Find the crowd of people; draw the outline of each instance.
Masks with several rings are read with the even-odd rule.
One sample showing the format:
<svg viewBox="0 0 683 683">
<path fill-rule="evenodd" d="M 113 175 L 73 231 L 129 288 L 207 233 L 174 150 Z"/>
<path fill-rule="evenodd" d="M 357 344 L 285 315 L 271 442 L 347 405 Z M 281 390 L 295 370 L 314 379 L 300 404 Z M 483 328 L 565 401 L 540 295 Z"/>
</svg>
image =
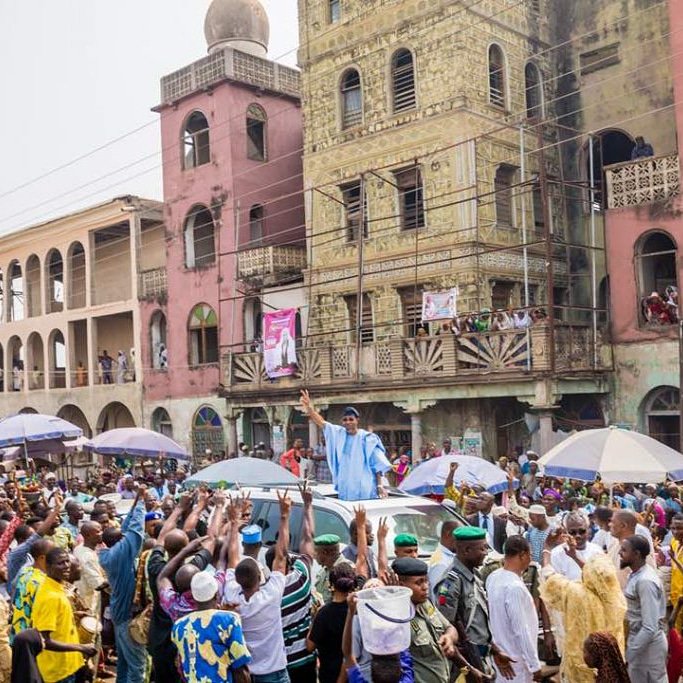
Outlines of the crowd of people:
<svg viewBox="0 0 683 683">
<path fill-rule="evenodd" d="M 60 482 L 53 472 L 44 472 L 29 485 L 6 476 L 0 492 L 0 612 L 0 681 L 70 683 L 116 676 L 119 683 L 228 681 L 266 683 L 406 682 L 433 683 L 498 680 L 626 683 L 677 681 L 683 664 L 680 633 L 683 598 L 683 499 L 679 485 L 614 486 L 612 502 L 603 484 L 543 478 L 532 452 L 499 464 L 508 470 L 509 490 L 496 496 L 475 487 L 454 486 L 457 464 L 451 464 L 444 495 L 463 514 L 433 530 L 439 544 L 428 556 L 412 534 L 389 535 L 387 519 L 371 525 L 361 500 L 356 506 L 347 546 L 333 533 L 316 534 L 313 493 L 304 481 L 298 492 L 278 493 L 279 525 L 273 547 L 264 547 L 261 527 L 254 523 L 250 496 L 203 489 L 186 492 L 183 468 L 168 469 L 163 459 L 125 470 L 98 470 L 89 481 Z M 409 646 L 403 651 L 372 654 L 364 648 L 363 627 L 356 611 L 359 589 L 406 586 L 412 603 Z M 283 464 L 303 477 L 300 443 L 283 456 Z M 289 526 L 295 497 L 301 527 Z M 131 510 L 122 516 L 113 498 L 128 502 Z"/>
<path fill-rule="evenodd" d="M 658 291 L 654 291 L 648 296 L 643 299 L 642 303 L 643 317 L 648 324 L 657 325 L 669 325 L 678 323 L 679 319 L 678 308 L 678 296 L 677 287 L 670 285 L 665 288 L 663 296 Z"/>
<path fill-rule="evenodd" d="M 478 313 L 472 313 L 454 318 L 449 322 L 443 322 L 435 332 L 436 336 L 450 334 L 458 336 L 463 334 L 515 330 L 524 330 L 547 319 L 547 315 L 544 308 L 523 309 L 499 309 L 492 311 L 485 307 Z M 423 325 L 418 325 L 416 332 L 417 338 L 429 336 L 429 330 Z"/>
</svg>

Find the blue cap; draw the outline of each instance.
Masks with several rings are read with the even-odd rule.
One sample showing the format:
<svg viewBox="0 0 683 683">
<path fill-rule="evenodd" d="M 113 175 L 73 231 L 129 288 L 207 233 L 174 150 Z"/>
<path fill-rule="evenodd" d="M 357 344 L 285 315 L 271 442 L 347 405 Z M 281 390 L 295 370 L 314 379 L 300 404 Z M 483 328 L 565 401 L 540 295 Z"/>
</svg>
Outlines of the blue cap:
<svg viewBox="0 0 683 683">
<path fill-rule="evenodd" d="M 262 530 L 260 526 L 254 524 L 246 527 L 241 531 L 242 537 L 242 542 L 249 545 L 261 543 L 262 539 Z"/>
<path fill-rule="evenodd" d="M 152 512 L 147 512 L 145 515 L 145 522 L 154 521 L 163 519 L 163 513 L 159 511 L 150 511 Z"/>
<path fill-rule="evenodd" d="M 360 415 L 357 409 L 351 406 L 347 407 L 346 407 L 343 413 L 343 417 L 350 417 L 348 416 L 354 417 L 358 419 Z"/>
</svg>

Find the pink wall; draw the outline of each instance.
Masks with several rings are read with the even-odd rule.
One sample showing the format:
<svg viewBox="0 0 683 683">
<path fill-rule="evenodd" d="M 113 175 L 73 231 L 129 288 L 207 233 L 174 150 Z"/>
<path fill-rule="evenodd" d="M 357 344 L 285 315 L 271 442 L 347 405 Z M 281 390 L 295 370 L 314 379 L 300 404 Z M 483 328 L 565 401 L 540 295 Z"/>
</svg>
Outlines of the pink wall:
<svg viewBox="0 0 683 683">
<path fill-rule="evenodd" d="M 162 307 L 167 317 L 167 334 L 170 370 L 166 372 L 147 371 L 145 375 L 145 393 L 148 400 L 189 397 L 216 393 L 220 381 L 218 365 L 190 369 L 187 324 L 193 308 L 197 303 L 208 303 L 220 316 L 219 344 L 222 348 L 243 342 L 241 298 L 235 284 L 235 209 L 239 201 L 241 207 L 239 244 L 245 244 L 249 235 L 248 218 L 249 206 L 257 203 L 264 206 L 266 217 L 264 233 L 271 245 L 304 239 L 301 149 L 302 143 L 301 109 L 292 98 L 259 92 L 240 84 L 225 81 L 210 92 L 199 92 L 172 107 L 161 109 L 161 127 L 165 212 L 167 235 L 168 304 Z M 186 216 L 196 203 L 213 207 L 216 227 L 216 253 L 220 255 L 220 264 L 196 269 L 186 269 L 183 230 Z M 210 128 L 211 163 L 184 171 L 181 162 L 181 138 L 185 120 L 195 110 L 201 111 L 208 120 Z M 246 109 L 254 101 L 264 108 L 268 117 L 268 156 L 265 162 L 250 161 L 246 154 Z M 150 367 L 149 319 L 158 306 L 146 304 L 142 310 L 144 367 Z"/>
<path fill-rule="evenodd" d="M 610 278 L 612 335 L 613 342 L 629 342 L 653 340 L 677 336 L 677 326 L 652 328 L 641 326 L 639 319 L 639 296 L 637 280 L 637 265 L 634 257 L 637 244 L 643 234 L 654 229 L 668 232 L 678 247 L 677 271 L 679 290 L 683 282 L 683 263 L 681 252 L 683 245 L 683 200 L 679 196 L 665 209 L 659 205 L 645 205 L 633 208 L 609 210 L 606 214 L 605 223 L 608 273 Z M 678 132 L 678 157 L 683 160 L 683 143 L 680 133 L 683 129 L 683 35 L 681 31 L 672 31 L 670 35 L 672 70 L 674 78 L 675 115 Z M 669 0 L 670 26 L 683 26 L 683 4 L 678 0 Z"/>
</svg>

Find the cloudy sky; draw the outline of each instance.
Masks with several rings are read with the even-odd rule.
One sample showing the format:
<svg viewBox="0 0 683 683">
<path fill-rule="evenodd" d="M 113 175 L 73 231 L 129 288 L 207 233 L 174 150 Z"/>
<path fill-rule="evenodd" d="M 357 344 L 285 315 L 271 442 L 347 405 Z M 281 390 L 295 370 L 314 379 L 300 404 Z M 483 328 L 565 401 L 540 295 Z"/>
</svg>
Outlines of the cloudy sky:
<svg viewBox="0 0 683 683">
<path fill-rule="evenodd" d="M 124 193 L 162 199 L 158 118 L 150 109 L 159 102 L 159 78 L 207 54 L 202 22 L 211 0 L 41 0 L 0 0 L 0 87 L 3 94 L 0 116 L 5 161 L 0 172 L 0 233 L 8 232 Z M 296 0 L 261 0 L 269 15 L 271 27 L 269 57 L 290 65 L 296 64 L 297 30 Z"/>
</svg>

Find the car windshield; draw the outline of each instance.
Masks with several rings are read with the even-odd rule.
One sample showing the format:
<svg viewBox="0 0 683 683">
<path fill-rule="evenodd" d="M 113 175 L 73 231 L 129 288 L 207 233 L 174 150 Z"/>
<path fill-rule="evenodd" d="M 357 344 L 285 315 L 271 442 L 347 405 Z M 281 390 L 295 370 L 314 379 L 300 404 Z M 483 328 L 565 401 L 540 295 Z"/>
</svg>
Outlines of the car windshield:
<svg viewBox="0 0 683 683">
<path fill-rule="evenodd" d="M 394 556 L 394 550 L 393 540 L 396 535 L 404 533 L 414 535 L 418 541 L 418 548 L 420 556 L 431 555 L 437 548 L 439 540 L 440 523 L 459 519 L 453 513 L 443 506 L 417 503 L 394 508 L 383 508 L 367 511 L 375 533 L 381 517 L 386 517 L 389 528 L 387 539 L 387 551 L 390 557 Z"/>
</svg>

